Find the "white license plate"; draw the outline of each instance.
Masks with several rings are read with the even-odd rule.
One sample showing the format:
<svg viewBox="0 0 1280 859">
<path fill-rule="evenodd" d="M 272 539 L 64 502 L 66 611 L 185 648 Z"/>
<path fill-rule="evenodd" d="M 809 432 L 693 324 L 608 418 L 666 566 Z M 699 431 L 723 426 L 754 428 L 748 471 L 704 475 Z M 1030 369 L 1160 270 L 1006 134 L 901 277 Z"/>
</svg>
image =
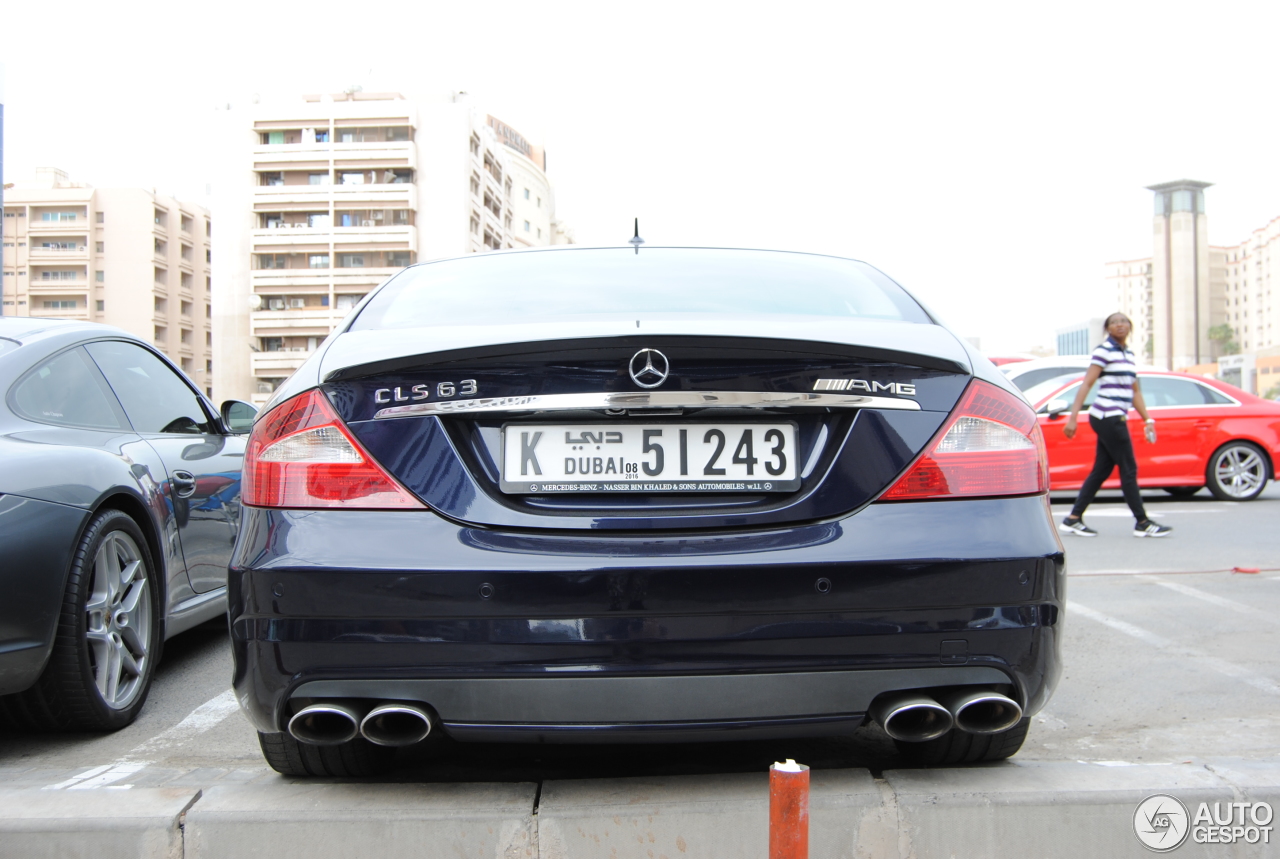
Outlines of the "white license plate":
<svg viewBox="0 0 1280 859">
<path fill-rule="evenodd" d="M 752 423 L 649 423 L 561 424 L 504 424 L 501 490 L 518 494 L 551 494 L 575 492 L 787 492 L 799 489 L 796 425 L 792 422 Z"/>
</svg>

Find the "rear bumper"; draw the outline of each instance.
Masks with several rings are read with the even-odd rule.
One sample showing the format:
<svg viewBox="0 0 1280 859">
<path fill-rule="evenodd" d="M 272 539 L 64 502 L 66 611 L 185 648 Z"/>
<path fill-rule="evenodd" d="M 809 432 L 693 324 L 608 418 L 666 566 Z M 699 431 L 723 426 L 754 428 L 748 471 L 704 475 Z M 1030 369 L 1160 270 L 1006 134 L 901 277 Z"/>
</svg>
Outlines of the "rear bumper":
<svg viewBox="0 0 1280 859">
<path fill-rule="evenodd" d="M 89 512 L 81 508 L 13 495 L 0 495 L 0 594 L 5 595 L 0 602 L 0 695 L 22 691 L 34 684 L 43 670 L 52 648 L 72 553 Z"/>
<path fill-rule="evenodd" d="M 260 731 L 281 731 L 297 699 L 341 697 L 413 700 L 433 707 L 447 732 L 459 739 L 608 741 L 840 732 L 859 723 L 876 695 L 898 689 L 968 685 L 1001 686 L 1031 713 L 1044 704 L 1056 683 L 1064 570 L 1062 551 L 1043 497 L 873 505 L 846 519 L 764 532 L 661 535 L 514 533 L 461 527 L 428 512 L 270 511 L 248 508 L 231 568 L 229 596 L 237 694 Z"/>
</svg>

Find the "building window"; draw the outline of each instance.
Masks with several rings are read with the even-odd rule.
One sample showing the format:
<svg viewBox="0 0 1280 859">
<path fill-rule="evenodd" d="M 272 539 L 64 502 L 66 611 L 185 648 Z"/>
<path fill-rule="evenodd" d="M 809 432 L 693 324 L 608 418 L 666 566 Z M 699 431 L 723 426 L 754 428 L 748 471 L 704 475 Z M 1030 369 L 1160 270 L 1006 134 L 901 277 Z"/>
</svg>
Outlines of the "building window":
<svg viewBox="0 0 1280 859">
<path fill-rule="evenodd" d="M 308 176 L 308 183 L 313 186 L 328 185 L 332 184 L 331 181 L 331 174 L 326 171 L 322 173 L 310 173 Z"/>
<path fill-rule="evenodd" d="M 50 281 L 73 281 L 77 279 L 77 272 L 73 271 L 46 271 L 41 272 L 41 280 Z"/>
<path fill-rule="evenodd" d="M 96 311 L 100 313 L 105 312 L 105 301 L 101 299 L 96 301 Z"/>
<path fill-rule="evenodd" d="M 99 270 L 95 272 L 95 280 L 97 283 L 101 283 L 105 282 L 105 270 Z"/>
<path fill-rule="evenodd" d="M 386 254 L 387 260 L 388 267 L 404 267 L 411 264 L 411 257 L 409 251 L 391 251 Z"/>
<path fill-rule="evenodd" d="M 104 242 L 99 241 L 95 243 L 95 252 L 98 254 L 104 254 Z"/>
<path fill-rule="evenodd" d="M 100 224 L 104 224 L 104 212 L 96 212 L 96 223 Z"/>
<path fill-rule="evenodd" d="M 523 197 L 526 201 L 530 199 L 530 189 L 524 187 L 523 192 Z"/>
<path fill-rule="evenodd" d="M 211 319 L 212 315 L 211 305 L 206 303 L 205 311 L 205 315 L 206 319 Z"/>
<path fill-rule="evenodd" d="M 541 208 L 541 199 L 539 196 L 537 199 L 537 207 Z"/>
<path fill-rule="evenodd" d="M 326 269 L 330 267 L 330 259 L 328 254 L 311 254 L 309 257 L 309 267 L 313 269 Z"/>
<path fill-rule="evenodd" d="M 42 215 L 42 221 L 47 222 L 74 222 L 77 217 L 77 213 L 73 212 L 44 212 Z"/>
<path fill-rule="evenodd" d="M 364 296 L 359 295 L 337 295 L 335 307 L 339 310 L 349 310 L 355 307 Z"/>
<path fill-rule="evenodd" d="M 478 235 L 480 223 L 479 215 L 477 213 L 473 212 L 470 218 L 470 232 Z"/>
<path fill-rule="evenodd" d="M 523 228 L 525 232 L 531 232 L 531 223 L 526 219 L 523 223 Z"/>
<path fill-rule="evenodd" d="M 365 258 L 364 254 L 340 253 L 338 256 L 338 266 L 345 268 L 356 268 L 365 266 Z"/>
<path fill-rule="evenodd" d="M 206 248 L 206 263 L 211 265 L 211 250 Z"/>
<path fill-rule="evenodd" d="M 279 145 L 284 144 L 285 140 L 283 131 L 272 131 L 265 134 L 266 139 L 265 142 L 269 145 Z"/>
<path fill-rule="evenodd" d="M 44 309 L 65 310 L 72 310 L 77 308 L 77 300 L 44 300 L 43 305 Z"/>
<path fill-rule="evenodd" d="M 541 228 L 537 228 L 537 236 L 539 239 L 542 238 L 542 232 Z"/>
</svg>

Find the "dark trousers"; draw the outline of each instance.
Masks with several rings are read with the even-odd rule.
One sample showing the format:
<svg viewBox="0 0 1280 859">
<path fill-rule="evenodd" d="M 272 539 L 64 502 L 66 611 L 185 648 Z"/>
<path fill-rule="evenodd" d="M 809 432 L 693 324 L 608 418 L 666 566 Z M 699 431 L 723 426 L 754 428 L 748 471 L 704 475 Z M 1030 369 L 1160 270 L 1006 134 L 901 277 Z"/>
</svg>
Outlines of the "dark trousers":
<svg viewBox="0 0 1280 859">
<path fill-rule="evenodd" d="M 1126 502 L 1137 521 L 1146 521 L 1146 516 L 1137 481 L 1137 468 L 1132 443 L 1124 415 L 1099 419 L 1090 415 L 1089 422 L 1097 437 L 1097 442 L 1094 465 L 1080 490 L 1070 515 L 1075 518 L 1081 516 L 1092 501 L 1103 482 L 1109 478 L 1116 466 L 1119 467 L 1122 490 Z"/>
</svg>

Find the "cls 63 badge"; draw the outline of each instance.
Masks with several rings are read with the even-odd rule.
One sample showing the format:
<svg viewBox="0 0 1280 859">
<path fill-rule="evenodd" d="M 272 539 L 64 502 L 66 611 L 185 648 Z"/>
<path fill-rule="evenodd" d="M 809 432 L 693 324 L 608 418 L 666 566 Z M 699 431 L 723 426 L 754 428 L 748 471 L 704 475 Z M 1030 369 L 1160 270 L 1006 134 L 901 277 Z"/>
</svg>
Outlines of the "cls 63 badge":
<svg viewBox="0 0 1280 859">
<path fill-rule="evenodd" d="M 410 386 L 376 389 L 374 399 L 377 404 L 396 402 L 424 401 L 432 396 L 432 384 L 426 383 Z M 447 399 L 456 396 L 474 396 L 478 391 L 476 380 L 466 379 L 457 383 L 449 381 L 435 383 L 434 395 L 439 399 Z"/>
</svg>

